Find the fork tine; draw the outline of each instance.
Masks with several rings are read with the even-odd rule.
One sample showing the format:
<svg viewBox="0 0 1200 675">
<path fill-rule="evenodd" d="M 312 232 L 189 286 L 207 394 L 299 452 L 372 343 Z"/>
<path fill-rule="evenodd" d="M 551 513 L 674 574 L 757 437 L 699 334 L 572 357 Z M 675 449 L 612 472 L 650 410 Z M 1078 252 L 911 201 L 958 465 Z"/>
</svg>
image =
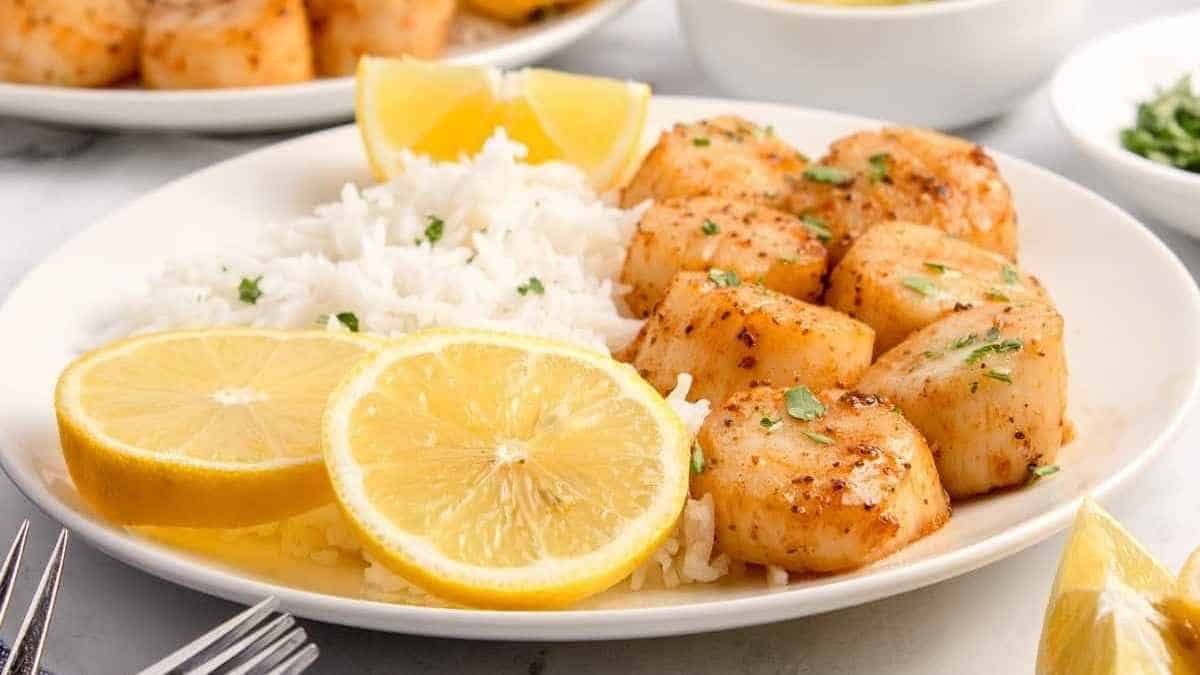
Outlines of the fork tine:
<svg viewBox="0 0 1200 675">
<path fill-rule="evenodd" d="M 273 644 L 266 647 L 237 667 L 229 671 L 224 675 L 261 675 L 281 662 L 292 653 L 292 651 L 304 644 L 307 639 L 306 631 L 302 628 L 296 628 L 279 639 Z"/>
<path fill-rule="evenodd" d="M 3 622 L 11 595 L 13 589 L 15 585 L 15 580 L 24 549 L 30 523 L 26 518 L 19 528 L 8 553 L 0 570 L 0 625 Z"/>
<path fill-rule="evenodd" d="M 171 675 L 185 672 L 197 663 L 203 663 L 207 657 L 225 648 L 258 624 L 278 606 L 278 600 L 270 597 L 247 609 L 236 616 L 221 624 L 162 660 L 141 671 L 138 675 Z"/>
<path fill-rule="evenodd" d="M 308 669 L 319 657 L 319 650 L 316 644 L 312 643 L 299 650 L 285 661 L 263 675 L 298 675 Z"/>
<path fill-rule="evenodd" d="M 38 586 L 32 603 L 26 614 L 13 645 L 8 661 L 0 673 L 4 675 L 37 675 L 50 621 L 55 607 L 69 535 L 68 530 L 62 529 Z"/>
<path fill-rule="evenodd" d="M 282 614 L 251 632 L 214 656 L 206 662 L 189 671 L 187 675 L 208 675 L 220 668 L 235 665 L 245 659 L 247 655 L 252 655 L 261 650 L 293 626 L 295 622 L 290 614 Z"/>
</svg>

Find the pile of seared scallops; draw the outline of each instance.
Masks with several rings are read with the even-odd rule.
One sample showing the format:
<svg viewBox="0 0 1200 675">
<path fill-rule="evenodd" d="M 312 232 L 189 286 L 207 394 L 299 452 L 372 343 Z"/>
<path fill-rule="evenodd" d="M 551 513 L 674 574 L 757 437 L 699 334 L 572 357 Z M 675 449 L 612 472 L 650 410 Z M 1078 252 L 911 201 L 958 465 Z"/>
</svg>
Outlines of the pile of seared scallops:
<svg viewBox="0 0 1200 675">
<path fill-rule="evenodd" d="M 714 407 L 699 433 L 693 462 L 692 493 L 714 497 L 719 548 L 736 559 L 805 573 L 848 570 L 882 558 L 942 526 L 950 516 L 950 502 L 1024 484 L 1050 470 L 1059 448 L 1071 435 L 1066 416 L 1067 373 L 1062 318 L 1037 279 L 1016 267 L 1017 225 L 1011 194 L 992 159 L 978 145 L 929 131 L 896 127 L 856 133 L 834 142 L 825 158 L 813 162 L 764 127 L 730 116 L 676 127 L 664 133 L 621 196 L 626 208 L 654 200 L 640 221 L 622 272 L 628 312 L 647 320 L 638 338 L 619 355 L 663 394 L 673 389 L 681 372 L 695 377 L 689 399 L 708 399 Z"/>
<path fill-rule="evenodd" d="M 461 9 L 459 0 L 0 0 L 0 81 L 73 87 L 103 87 L 140 77 L 141 85 L 156 89 L 201 89 L 285 84 L 352 74 L 361 55 L 437 57 L 449 42 L 453 20 L 464 10 L 510 25 L 528 24 L 579 0 L 465 0 Z"/>
</svg>

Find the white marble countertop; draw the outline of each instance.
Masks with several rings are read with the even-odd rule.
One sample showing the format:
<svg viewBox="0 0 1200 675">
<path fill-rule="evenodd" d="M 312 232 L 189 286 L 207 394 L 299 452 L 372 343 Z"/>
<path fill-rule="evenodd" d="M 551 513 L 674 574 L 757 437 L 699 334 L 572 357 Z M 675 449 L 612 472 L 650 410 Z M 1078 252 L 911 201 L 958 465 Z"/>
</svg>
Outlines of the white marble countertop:
<svg viewBox="0 0 1200 675">
<path fill-rule="evenodd" d="M 768 626 L 677 638 L 620 642 L 547 644 L 470 642 L 391 635 L 304 622 L 324 653 L 314 673 L 698 673 L 1031 673 L 1043 609 L 1063 540 L 1061 535 L 1010 558 L 946 583 L 855 608 Z M 95 133 L 49 129 L 0 117 L 0 297 L 4 297 L 21 276 L 74 233 L 146 191 L 203 166 L 277 140 L 279 136 L 210 137 Z M 132 672 L 234 612 L 234 606 L 138 572 L 76 541 L 72 546 L 45 664 L 63 675 Z M 720 92 L 696 70 L 679 38 L 673 4 L 668 0 L 647 0 L 617 21 L 547 62 L 556 68 L 641 79 L 662 93 L 716 95 Z M 1193 419 L 1173 447 L 1145 472 L 1105 504 L 1169 565 L 1176 567 L 1200 541 L 1200 500 L 1195 497 L 1195 476 L 1200 474 L 1200 429 Z M 975 140 L 1046 167 L 1111 197 L 1112 191 L 1056 127 L 1044 89 L 1006 117 L 959 132 Z M 14 602 L 23 607 L 58 527 L 29 504 L 6 479 L 0 477 L 0 536 L 6 539 L 23 517 L 33 520 L 30 553 Z M 1194 6 L 1190 0 L 1092 0 L 1086 32 L 1093 36 L 1141 19 Z M 1200 270 L 1200 242 L 1149 223 L 1196 275 Z M 11 642 L 12 626 L 0 633 Z"/>
</svg>

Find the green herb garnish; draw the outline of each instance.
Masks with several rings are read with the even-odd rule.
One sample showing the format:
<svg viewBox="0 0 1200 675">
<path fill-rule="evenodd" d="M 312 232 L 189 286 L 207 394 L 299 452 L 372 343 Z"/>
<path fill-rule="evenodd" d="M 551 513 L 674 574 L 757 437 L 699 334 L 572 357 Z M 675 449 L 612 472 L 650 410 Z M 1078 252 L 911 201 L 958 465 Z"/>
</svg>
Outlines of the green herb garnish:
<svg viewBox="0 0 1200 675">
<path fill-rule="evenodd" d="M 1011 369 L 1007 368 L 993 368 L 988 370 L 985 374 L 986 377 L 1010 384 L 1012 384 Z"/>
<path fill-rule="evenodd" d="M 1001 333 L 1000 329 L 996 326 L 991 326 L 985 335 L 985 342 L 994 342 L 1000 339 Z"/>
<path fill-rule="evenodd" d="M 1002 268 L 1002 276 L 1006 284 L 1011 285 L 1019 284 L 1019 275 L 1016 269 L 1009 265 L 1004 265 Z"/>
<path fill-rule="evenodd" d="M 706 147 L 710 146 L 711 142 L 709 138 L 703 137 L 697 137 L 693 139 L 693 145 L 697 147 Z"/>
<path fill-rule="evenodd" d="M 823 445 L 830 445 L 834 443 L 834 440 L 829 436 L 816 432 L 804 429 L 800 429 L 801 433 L 803 434 L 813 441 Z"/>
<path fill-rule="evenodd" d="M 812 421 L 821 417 L 825 414 L 825 407 L 814 395 L 809 388 L 804 385 L 800 385 L 787 390 L 784 394 L 785 407 L 791 417 L 804 421 Z"/>
<path fill-rule="evenodd" d="M 853 182 L 853 176 L 849 171 L 835 167 L 815 164 L 807 167 L 803 172 L 803 176 L 811 181 L 825 183 L 837 186 L 846 186 Z"/>
<path fill-rule="evenodd" d="M 356 315 L 351 312 L 343 312 L 335 315 L 336 319 L 345 326 L 352 332 L 359 333 L 359 321 Z"/>
<path fill-rule="evenodd" d="M 239 300 L 248 304 L 256 304 L 258 298 L 262 296 L 263 294 L 259 287 L 259 283 L 264 276 L 261 275 L 252 279 L 243 277 L 238 287 Z"/>
<path fill-rule="evenodd" d="M 923 266 L 940 274 L 944 274 L 948 271 L 952 271 L 952 268 L 946 264 L 929 261 L 923 262 Z"/>
<path fill-rule="evenodd" d="M 1007 339 L 999 342 L 994 342 L 980 346 L 971 352 L 966 359 L 966 363 L 972 364 L 977 362 L 989 354 L 1000 354 L 1008 352 L 1019 351 L 1022 347 L 1022 341 L 1014 339 Z"/>
<path fill-rule="evenodd" d="M 699 443 L 694 443 L 692 449 L 690 463 L 691 472 L 695 474 L 699 474 L 703 472 L 705 467 L 705 458 L 703 450 Z"/>
<path fill-rule="evenodd" d="M 425 237 L 432 244 L 437 242 L 443 237 L 445 224 L 442 219 L 434 215 L 428 216 L 428 223 L 424 231 Z"/>
<path fill-rule="evenodd" d="M 801 218 L 802 223 L 808 231 L 814 235 L 817 239 L 823 243 L 828 243 L 832 238 L 832 233 L 825 222 L 821 219 L 813 215 L 805 214 Z"/>
<path fill-rule="evenodd" d="M 782 417 L 771 418 L 771 417 L 764 415 L 760 420 L 760 426 L 768 430 L 772 429 L 783 422 Z"/>
<path fill-rule="evenodd" d="M 1009 302 L 1011 298 L 997 289 L 989 289 L 983 294 L 987 300 L 1001 302 Z"/>
<path fill-rule="evenodd" d="M 1039 466 L 1031 465 L 1029 468 L 1029 478 L 1028 483 L 1032 483 L 1042 478 L 1050 476 L 1059 472 L 1061 468 L 1057 465 L 1043 465 Z"/>
<path fill-rule="evenodd" d="M 720 227 L 715 222 L 710 219 L 706 219 L 700 228 L 704 235 L 711 236 L 716 234 L 720 231 Z"/>
<path fill-rule="evenodd" d="M 523 296 L 532 293 L 538 295 L 544 294 L 545 289 L 539 278 L 531 276 L 528 281 L 517 288 L 518 293 Z"/>
<path fill-rule="evenodd" d="M 711 268 L 708 273 L 708 279 L 719 287 L 735 287 L 740 284 L 740 280 L 736 272 L 723 270 L 716 268 Z"/>
<path fill-rule="evenodd" d="M 919 276 L 909 276 L 902 279 L 902 284 L 908 288 L 919 293 L 924 296 L 928 297 L 936 294 L 938 289 L 934 282 L 926 278 Z"/>
<path fill-rule="evenodd" d="M 1184 76 L 1171 88 L 1159 91 L 1153 99 L 1140 104 L 1137 109 L 1136 126 L 1121 131 L 1120 140 L 1126 149 L 1159 163 L 1192 172 L 1200 173 L 1200 95 L 1192 91 L 1190 76 Z"/>
<path fill-rule="evenodd" d="M 890 154 L 886 153 L 878 153 L 869 157 L 868 161 L 870 166 L 869 171 L 869 178 L 872 183 L 881 181 L 890 182 L 890 168 L 892 159 Z"/>
</svg>

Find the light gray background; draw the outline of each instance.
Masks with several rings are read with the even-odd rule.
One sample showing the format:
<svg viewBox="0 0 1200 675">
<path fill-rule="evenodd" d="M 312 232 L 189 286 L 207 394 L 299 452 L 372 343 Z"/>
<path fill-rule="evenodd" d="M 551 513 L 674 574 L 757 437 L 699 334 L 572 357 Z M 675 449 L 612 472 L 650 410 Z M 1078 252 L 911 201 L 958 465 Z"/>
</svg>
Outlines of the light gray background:
<svg viewBox="0 0 1200 675">
<path fill-rule="evenodd" d="M 1032 672 L 1043 607 L 1063 541 L 1061 535 L 999 563 L 939 585 L 848 610 L 768 626 L 678 638 L 619 642 L 550 644 L 470 642 L 400 636 L 305 622 L 324 652 L 315 673 L 549 673 L 619 672 L 638 673 L 972 673 L 981 675 Z M 146 191 L 203 166 L 277 140 L 282 136 L 216 137 L 111 134 L 56 130 L 0 117 L 0 296 L 6 295 L 22 275 L 74 233 Z M 71 548 L 46 663 L 62 675 L 132 672 L 234 612 L 232 604 L 177 587 L 118 563 L 77 540 Z M 613 23 L 547 62 L 555 68 L 641 79 L 661 93 L 719 95 L 719 91 L 696 70 L 681 40 L 672 1 L 646 0 Z M 1200 543 L 1199 433 L 1193 419 L 1177 442 L 1157 462 L 1105 504 L 1172 568 Z M 1045 166 L 1114 199 L 1110 185 L 1076 152 L 1054 122 L 1044 88 L 1006 117 L 960 132 L 977 141 Z M 5 541 L 23 517 L 34 523 L 23 578 L 13 602 L 23 609 L 57 528 L 0 476 L 0 539 Z M 1185 0 L 1092 0 L 1085 34 L 1103 34 L 1144 18 L 1197 5 Z M 1200 269 L 1200 243 L 1151 223 L 1152 228 L 1182 257 L 1194 274 Z M 11 642 L 13 626 L 0 633 Z"/>
</svg>

